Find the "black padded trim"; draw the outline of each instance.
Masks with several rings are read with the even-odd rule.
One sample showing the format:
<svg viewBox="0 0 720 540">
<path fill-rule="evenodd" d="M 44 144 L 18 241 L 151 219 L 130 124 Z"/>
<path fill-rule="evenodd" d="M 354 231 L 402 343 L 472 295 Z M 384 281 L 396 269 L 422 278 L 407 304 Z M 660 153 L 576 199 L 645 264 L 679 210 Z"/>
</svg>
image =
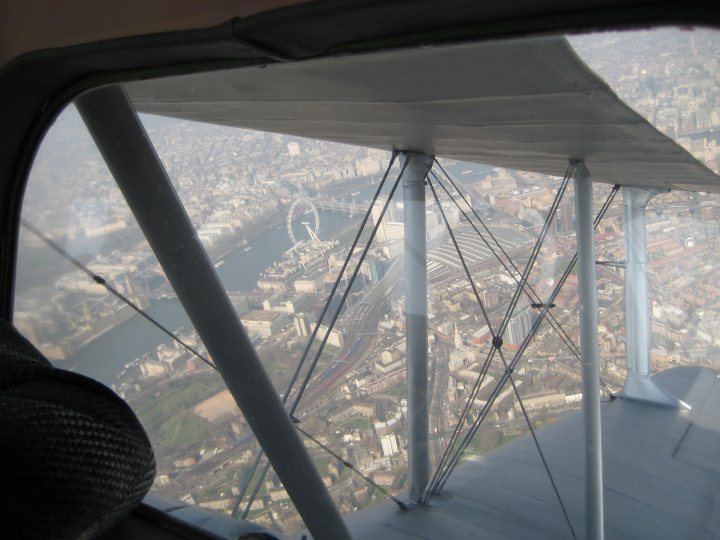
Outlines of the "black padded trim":
<svg viewBox="0 0 720 540">
<path fill-rule="evenodd" d="M 52 367 L 42 355 L 10 325 L 3 322 L 0 327 L 0 523 L 7 538 L 47 539 L 92 538 L 111 527 L 136 506 L 147 492 L 154 478 L 155 464 L 150 442 L 136 417 L 127 404 L 106 387 L 89 378 Z"/>
</svg>

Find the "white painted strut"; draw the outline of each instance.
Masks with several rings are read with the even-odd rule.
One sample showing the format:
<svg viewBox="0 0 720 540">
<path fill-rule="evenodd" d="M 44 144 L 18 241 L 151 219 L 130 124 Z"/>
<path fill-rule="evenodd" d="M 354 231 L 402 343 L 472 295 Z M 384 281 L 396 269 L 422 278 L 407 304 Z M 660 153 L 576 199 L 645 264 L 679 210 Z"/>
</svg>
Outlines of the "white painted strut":
<svg viewBox="0 0 720 540">
<path fill-rule="evenodd" d="M 647 270 L 646 205 L 652 197 L 667 190 L 636 187 L 623 187 L 624 221 L 624 230 L 626 249 L 625 282 L 626 355 L 627 359 L 627 378 L 620 396 L 629 399 L 669 406 L 687 406 L 656 385 L 650 376 L 650 330 Z"/>
<path fill-rule="evenodd" d="M 400 152 L 400 166 L 408 161 L 403 180 L 404 210 L 405 281 L 406 295 L 406 328 L 408 389 L 409 461 L 409 498 L 419 503 L 429 479 L 430 471 L 428 448 L 429 417 L 428 413 L 427 334 L 427 257 L 425 201 L 425 178 L 433 163 L 434 157 L 430 155 L 407 152 Z"/>
<path fill-rule="evenodd" d="M 578 254 L 578 284 L 580 303 L 580 326 L 583 400 L 583 413 L 585 428 L 585 490 L 586 540 L 603 540 L 604 534 L 601 416 L 600 405 L 598 331 L 594 245 L 593 204 L 592 179 L 584 163 L 578 163 L 575 178 L 576 223 Z"/>
</svg>

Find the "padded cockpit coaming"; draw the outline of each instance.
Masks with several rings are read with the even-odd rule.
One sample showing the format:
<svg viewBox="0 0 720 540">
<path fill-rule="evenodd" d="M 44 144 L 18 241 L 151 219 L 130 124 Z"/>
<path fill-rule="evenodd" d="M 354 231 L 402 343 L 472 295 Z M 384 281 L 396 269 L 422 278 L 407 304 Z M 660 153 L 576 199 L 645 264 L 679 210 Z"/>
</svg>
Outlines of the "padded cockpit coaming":
<svg viewBox="0 0 720 540">
<path fill-rule="evenodd" d="M 151 445 L 137 418 L 128 405 L 104 385 L 81 375 L 54 368 L 42 355 L 7 322 L 0 321 L 0 465 L 0 523 L 7 538 L 43 539 L 49 538 L 60 539 L 92 538 L 109 529 L 132 510 L 147 492 L 154 478 L 155 463 Z"/>
</svg>

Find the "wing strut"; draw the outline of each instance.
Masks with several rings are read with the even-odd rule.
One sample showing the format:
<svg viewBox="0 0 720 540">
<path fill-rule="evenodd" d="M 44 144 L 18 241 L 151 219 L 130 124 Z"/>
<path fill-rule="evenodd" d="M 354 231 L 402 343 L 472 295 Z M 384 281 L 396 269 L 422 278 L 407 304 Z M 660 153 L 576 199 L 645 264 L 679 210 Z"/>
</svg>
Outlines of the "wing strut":
<svg viewBox="0 0 720 540">
<path fill-rule="evenodd" d="M 597 383 L 600 375 L 599 368 L 598 330 L 594 240 L 592 179 L 584 163 L 578 163 L 574 178 L 575 190 L 577 243 L 578 251 L 578 285 L 580 313 L 580 332 L 582 367 L 583 412 L 585 429 L 585 496 L 586 540 L 602 540 L 604 536 L 603 510 L 602 447 L 600 401 L 600 389 Z"/>
<path fill-rule="evenodd" d="M 690 407 L 657 386 L 650 376 L 650 334 L 647 271 L 647 251 L 645 211 L 647 204 L 652 197 L 667 190 L 635 187 L 623 187 L 624 222 L 626 250 L 625 279 L 626 348 L 627 364 L 627 376 L 624 387 L 620 396 L 624 398 L 674 407 Z"/>
<path fill-rule="evenodd" d="M 427 333 L 428 329 L 427 308 L 427 268 L 425 179 L 434 161 L 434 156 L 420 153 L 400 152 L 401 161 L 407 164 L 407 172 L 403 181 L 404 209 L 404 248 L 405 263 L 407 370 L 409 432 L 408 436 L 409 470 L 409 498 L 416 502 L 420 502 L 430 476 L 428 445 L 429 417 L 428 412 Z"/>
<path fill-rule="evenodd" d="M 125 92 L 121 87 L 113 86 L 94 90 L 76 99 L 76 106 L 156 256 L 215 363 L 217 368 L 260 443 L 309 530 L 316 539 L 351 539 L 350 535 L 339 513 L 295 430 L 236 313 L 151 142 Z"/>
</svg>

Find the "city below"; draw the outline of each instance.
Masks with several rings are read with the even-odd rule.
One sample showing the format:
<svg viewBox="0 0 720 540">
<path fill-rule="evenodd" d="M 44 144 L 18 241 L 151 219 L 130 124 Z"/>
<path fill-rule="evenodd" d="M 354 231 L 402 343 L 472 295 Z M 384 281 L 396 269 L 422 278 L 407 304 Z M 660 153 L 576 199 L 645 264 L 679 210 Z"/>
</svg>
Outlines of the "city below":
<svg viewBox="0 0 720 540">
<path fill-rule="evenodd" d="M 284 394 L 391 157 L 385 152 L 279 135 L 149 117 L 142 119 L 232 302 L 279 394 Z M 166 496 L 231 513 L 246 482 L 253 486 L 260 477 L 246 478 L 259 447 L 219 374 L 47 248 L 39 238 L 22 231 L 15 314 L 17 327 L 59 366 L 78 370 L 110 385 L 134 408 L 150 437 L 158 460 L 155 488 Z M 389 184 L 379 197 L 309 354 L 311 358 L 321 341 L 327 341 L 295 415 L 304 430 L 393 494 L 407 489 L 407 402 L 402 195 L 398 192 L 381 219 L 380 208 L 387 199 Z M 435 465 L 446 447 L 491 347 L 492 333 L 484 319 L 442 217 L 441 207 L 457 240 L 493 329 L 499 328 L 521 273 L 498 261 L 474 229 L 476 211 L 517 267 L 523 269 L 561 179 L 440 159 L 467 199 L 456 206 L 440 189 L 441 208 L 427 189 L 429 395 L 431 462 Z M 22 215 L 194 349 L 207 354 L 76 113 L 70 108 L 57 122 L 37 158 Z M 578 37 L 570 40 L 586 62 L 607 80 L 617 94 L 716 173 L 720 163 L 720 66 L 717 37 L 708 32 L 683 33 L 660 31 L 640 36 L 617 34 Z M 714 268 L 720 241 L 720 200 L 716 195 L 674 192 L 657 196 L 649 205 L 648 226 L 653 371 L 684 364 L 718 366 L 720 347 L 720 278 Z M 572 273 L 550 312 L 562 335 L 544 321 L 513 375 L 534 426 L 550 423 L 581 406 L 580 362 L 567 340 L 579 345 L 577 277 Z M 624 248 L 622 199 L 619 194 L 598 226 L 596 240 L 598 312 L 602 381 L 615 392 L 625 380 Z M 528 283 L 541 299 L 546 299 L 576 251 L 573 193 L 567 190 Z M 351 512 L 387 498 L 308 438 L 305 443 L 341 512 Z M 505 387 L 464 457 L 473 459 L 528 432 L 512 387 Z M 260 485 L 248 513 L 251 519 L 287 533 L 303 526 L 278 478 L 271 472 Z M 535 301 L 523 295 L 507 324 L 503 348 L 509 356 L 519 349 L 540 311 Z M 496 358 L 470 408 L 469 423 L 479 414 L 505 367 Z M 327 328 L 374 226 L 378 230 L 333 328 Z M 613 187 L 595 183 L 595 201 L 598 209 Z M 388 185 L 398 174 L 397 164 L 388 175 Z"/>
</svg>

